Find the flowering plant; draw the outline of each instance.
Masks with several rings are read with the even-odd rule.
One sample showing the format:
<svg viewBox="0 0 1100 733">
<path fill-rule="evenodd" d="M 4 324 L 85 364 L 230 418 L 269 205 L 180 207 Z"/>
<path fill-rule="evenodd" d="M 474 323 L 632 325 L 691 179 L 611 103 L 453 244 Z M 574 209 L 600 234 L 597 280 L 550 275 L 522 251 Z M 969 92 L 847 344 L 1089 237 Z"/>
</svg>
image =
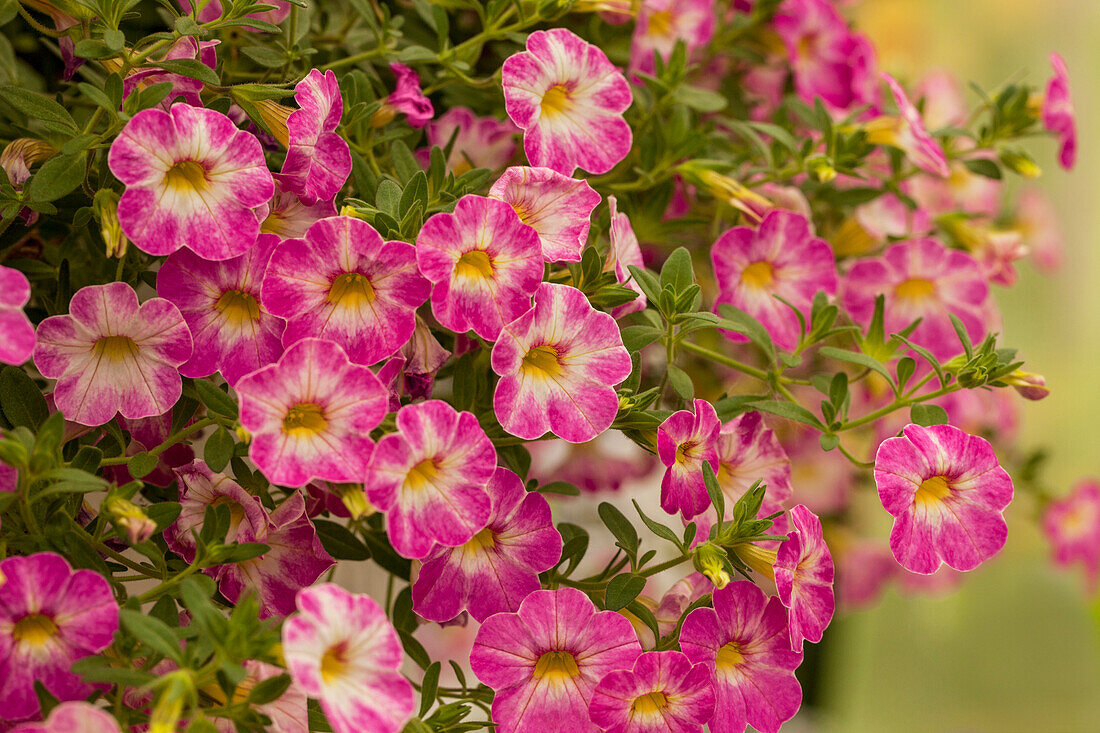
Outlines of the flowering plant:
<svg viewBox="0 0 1100 733">
<path fill-rule="evenodd" d="M 968 103 L 958 83 L 943 74 L 905 85 L 879 69 L 874 47 L 829 0 L 465 0 L 461 1 L 27 0 L 4 5 L 0 130 L 0 546 L 0 729 L 23 731 L 468 731 L 494 724 L 501 731 L 776 731 L 800 710 L 804 642 L 820 643 L 837 607 L 869 602 L 887 580 L 933 575 L 950 584 L 1004 547 L 1014 489 L 1039 492 L 1031 459 L 1012 446 L 1016 399 L 1042 399 L 1048 389 L 1004 344 L 993 288 L 1012 286 L 1021 257 L 1052 267 L 1060 259 L 1056 223 L 1033 189 L 1009 200 L 1004 181 L 1040 173 L 1022 143 L 1044 130 L 1059 141 L 1061 165 L 1072 168 L 1077 144 L 1066 64 L 1055 54 L 1049 85 L 1013 83 Z M 1045 515 L 1059 562 L 1084 561 L 1094 582 L 1100 566 L 1100 493 L 1091 481 Z M 893 530 L 862 522 L 867 497 Z M 440 627 L 460 627 L 455 648 L 446 648 Z"/>
</svg>

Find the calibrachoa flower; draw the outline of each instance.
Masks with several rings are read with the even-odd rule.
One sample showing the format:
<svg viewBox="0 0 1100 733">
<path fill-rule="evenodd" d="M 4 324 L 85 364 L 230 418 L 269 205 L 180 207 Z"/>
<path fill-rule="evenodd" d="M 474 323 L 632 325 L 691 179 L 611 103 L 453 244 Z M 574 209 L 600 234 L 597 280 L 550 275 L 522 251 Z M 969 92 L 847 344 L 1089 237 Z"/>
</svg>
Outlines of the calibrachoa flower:
<svg viewBox="0 0 1100 733">
<path fill-rule="evenodd" d="M 658 455 L 666 467 L 661 486 L 661 507 L 669 514 L 681 513 L 686 521 L 707 510 L 711 503 L 704 484 L 703 469 L 704 462 L 709 462 L 713 470 L 717 471 L 718 465 L 717 442 L 721 424 L 713 407 L 708 401 L 696 399 L 693 406 L 694 412 L 682 410 L 671 415 L 659 426 L 657 435 Z"/>
<path fill-rule="evenodd" d="M 272 733 L 309 733 L 308 704 L 306 695 L 296 683 L 292 682 L 289 686 L 276 700 L 255 706 L 256 711 L 271 718 L 271 725 L 268 730 Z M 259 682 L 279 676 L 286 671 L 280 667 L 255 660 L 246 660 L 243 665 L 247 675 L 237 686 L 232 702 L 238 702 L 246 698 Z M 231 719 L 215 718 L 215 724 L 221 733 L 236 733 L 236 725 Z"/>
<path fill-rule="evenodd" d="M 343 104 L 335 75 L 330 69 L 323 74 L 314 68 L 295 88 L 295 98 L 300 108 L 289 115 L 286 122 L 289 136 L 289 146 L 281 172 L 281 179 L 286 190 L 297 194 L 306 203 L 332 199 L 343 185 L 351 171 L 352 164 L 349 145 L 336 131 L 343 113 Z"/>
<path fill-rule="evenodd" d="M 524 132 L 524 148 L 529 162 L 570 176 L 578 166 L 592 174 L 606 173 L 627 155 L 632 145 L 632 132 L 622 115 L 632 102 L 631 89 L 621 71 L 610 62 L 603 51 L 564 28 L 536 31 L 528 36 L 525 52 L 514 54 L 503 62 L 502 75 L 506 112 Z"/>
<path fill-rule="evenodd" d="M 321 219 L 309 228 L 303 239 L 287 239 L 275 249 L 263 280 L 262 303 L 273 313 L 288 320 L 282 341 L 288 345 L 307 337 L 325 338 L 339 344 L 354 362 L 370 365 L 392 354 L 410 339 L 415 327 L 415 311 L 428 297 L 431 285 L 418 273 L 415 248 L 408 243 L 397 241 L 386 242 L 367 222 L 349 216 Z"/>
<path fill-rule="evenodd" d="M 275 361 L 283 351 L 281 338 L 286 322 L 268 311 L 260 302 L 260 287 L 272 253 L 280 240 L 276 234 L 260 234 L 252 248 L 237 257 L 220 261 L 208 261 L 188 250 L 179 250 L 171 255 L 157 273 L 157 293 L 180 309 L 194 340 L 192 357 L 178 369 L 186 377 L 207 377 L 218 370 L 230 385 L 246 374 Z"/>
<path fill-rule="evenodd" d="M 206 509 L 211 506 L 228 505 L 230 521 L 225 539 L 229 543 L 237 542 L 243 526 L 251 526 L 253 535 L 268 524 L 267 513 L 258 497 L 252 495 L 230 478 L 222 474 L 213 472 L 203 460 L 196 460 L 187 465 L 174 470 L 178 480 L 181 511 L 175 522 L 164 530 L 164 538 L 169 548 L 190 564 L 195 558 L 196 548 L 192 530 L 201 531 Z"/>
<path fill-rule="evenodd" d="M 765 216 L 758 229 L 735 227 L 724 233 L 712 247 L 711 256 L 720 290 L 715 307 L 727 302 L 748 313 L 762 323 L 778 346 L 792 351 L 797 345 L 800 335 L 800 322 L 790 307 L 773 296 L 779 296 L 801 311 L 806 313 L 818 291 L 833 293 L 836 288 L 836 270 L 832 250 L 825 241 L 814 236 L 806 218 L 791 211 L 773 210 Z M 749 340 L 741 334 L 723 331 L 729 339 L 740 342 Z"/>
<path fill-rule="evenodd" d="M 637 237 L 626 214 L 618 211 L 616 197 L 608 196 L 610 218 L 609 237 L 610 245 L 604 270 L 609 271 L 613 269 L 617 282 L 637 293 L 636 299 L 612 310 L 612 315 L 616 318 L 645 309 L 647 301 L 646 297 L 628 269 L 632 265 L 639 268 L 644 268 L 644 261 Z"/>
<path fill-rule="evenodd" d="M 590 708 L 590 719 L 604 730 L 613 733 L 701 733 L 703 726 L 714 714 L 715 694 L 711 684 L 711 674 L 706 664 L 693 664 L 683 653 L 676 651 L 644 652 L 635 661 L 632 669 L 612 671 L 602 679 L 593 692 Z"/>
<path fill-rule="evenodd" d="M 496 340 L 503 325 L 530 309 L 530 297 L 541 282 L 544 268 L 541 243 L 537 231 L 524 223 L 513 208 L 503 201 L 468 194 L 458 201 L 453 213 L 437 213 L 426 221 L 417 237 L 416 254 L 420 272 L 435 284 L 431 294 L 432 312 L 443 326 L 460 334 L 471 330 L 487 340 Z"/>
<path fill-rule="evenodd" d="M 69 701 L 57 705 L 43 722 L 23 723 L 11 729 L 9 733 L 120 733 L 120 728 L 115 718 L 105 710 L 83 701 Z"/>
<path fill-rule="evenodd" d="M 262 555 L 244 561 L 218 566 L 212 574 L 219 582 L 219 591 L 232 603 L 236 603 L 247 592 L 255 592 L 261 601 L 259 618 L 280 617 L 294 612 L 295 597 L 299 590 L 312 584 L 336 563 L 323 547 L 313 525 L 306 514 L 305 500 L 301 492 L 294 492 L 261 523 L 242 522 L 235 540 L 240 543 L 252 542 L 266 544 L 270 549 Z"/>
<path fill-rule="evenodd" d="M 167 111 L 173 101 L 181 97 L 183 102 L 195 107 L 203 107 L 200 92 L 204 86 L 203 82 L 192 78 L 164 71 L 156 66 L 133 71 L 127 74 L 123 81 L 123 98 L 127 97 L 136 90 L 147 88 L 156 84 L 168 82 L 172 84 L 171 89 L 159 106 Z M 197 60 L 212 70 L 217 66 L 216 46 L 220 44 L 220 40 L 208 41 L 200 41 L 190 36 L 183 36 L 173 43 L 159 60 Z"/>
<path fill-rule="evenodd" d="M 662 596 L 653 612 L 658 624 L 658 630 L 662 636 L 668 635 L 679 626 L 679 622 L 688 606 L 696 600 L 709 593 L 713 590 L 714 584 L 707 578 L 699 572 L 694 572 L 674 583 Z"/>
<path fill-rule="evenodd" d="M 1020 232 L 1023 242 L 1034 254 L 1034 262 L 1041 269 L 1051 271 L 1059 269 L 1063 263 L 1065 243 L 1064 233 L 1056 211 L 1050 200 L 1039 189 L 1029 188 L 1021 192 L 1017 205 L 1016 219 L 1013 223 L 1013 228 Z"/>
<path fill-rule="evenodd" d="M 823 538 L 820 520 L 804 506 L 800 504 L 789 511 L 793 528 L 788 531 L 788 539 L 780 544 L 774 566 L 774 576 L 779 599 L 790 611 L 789 631 L 792 650 L 802 652 L 803 640 L 819 642 L 825 629 L 831 621 L 835 607 L 833 590 L 834 568 L 831 554 Z"/>
<path fill-rule="evenodd" d="M 1100 485 L 1094 480 L 1084 480 L 1078 484 L 1068 496 L 1051 502 L 1045 510 L 1042 522 L 1044 532 L 1051 543 L 1054 562 L 1065 567 L 1079 561 L 1085 566 L 1090 588 L 1095 588 L 1100 570 Z"/>
<path fill-rule="evenodd" d="M 881 442 L 876 455 L 874 475 L 882 505 L 895 519 L 890 539 L 892 553 L 902 566 L 914 573 L 931 574 L 944 562 L 957 571 L 971 570 L 998 552 L 1006 543 L 1007 527 L 1002 514 L 1014 495 L 1011 477 L 1000 466 L 989 442 L 948 425 L 925 427 L 910 424 L 903 429 L 903 437 L 891 438 Z"/>
<path fill-rule="evenodd" d="M 880 117 L 867 123 L 868 141 L 872 143 L 889 145 L 903 150 L 912 163 L 924 171 L 946 178 L 951 174 L 943 149 L 928 133 L 918 110 L 910 101 L 901 85 L 890 75 L 883 73 L 882 77 L 889 86 L 898 109 L 899 117 Z"/>
<path fill-rule="evenodd" d="M 454 143 L 447 161 L 447 168 L 457 176 L 476 168 L 495 170 L 507 164 L 514 157 L 516 146 L 514 137 L 518 130 L 510 121 L 489 117 L 479 117 L 466 107 L 458 106 L 449 109 L 441 116 L 426 125 L 426 135 L 429 145 L 445 148 L 453 137 Z"/>
<path fill-rule="evenodd" d="M 485 489 L 496 467 L 496 451 L 473 414 L 457 411 L 445 401 L 433 400 L 400 408 L 396 418 L 397 431 L 379 439 L 367 468 L 365 486 L 370 504 L 386 513 L 387 532 L 394 547 L 403 556 L 420 559 L 426 557 L 436 542 L 449 547 L 464 545 L 485 528 L 491 512 L 491 501 Z"/>
<path fill-rule="evenodd" d="M 119 413 L 130 419 L 156 416 L 167 412 L 180 397 L 182 385 L 178 369 L 192 355 L 192 338 L 182 315 L 175 305 L 163 298 L 153 298 L 140 305 L 133 289 L 122 281 L 82 288 L 71 298 L 69 315 L 49 317 L 39 324 L 34 355 L 35 365 L 44 376 L 58 380 L 53 395 L 57 406 L 69 420 L 86 425 L 102 425 Z"/>
<path fill-rule="evenodd" d="M 238 256 L 253 246 L 261 225 L 252 209 L 268 201 L 274 193 L 274 181 L 266 166 L 261 145 L 253 135 L 238 129 L 228 117 L 214 110 L 176 103 L 170 110 L 148 109 L 135 114 L 112 144 L 108 157 L 109 169 L 127 187 L 118 204 L 118 218 L 124 233 L 140 250 L 160 257 L 185 246 L 207 260 L 221 260 Z"/>
<path fill-rule="evenodd" d="M 13 556 L 0 562 L 0 627 L 0 719 L 19 720 L 35 714 L 40 708 L 33 684 L 39 681 L 58 701 L 82 700 L 94 689 L 70 669 L 73 663 L 82 658 L 102 652 L 111 642 L 118 627 L 118 607 L 107 580 L 95 571 L 84 569 L 74 571 L 62 556 L 52 553 L 38 553 L 27 557 Z"/>
<path fill-rule="evenodd" d="M 727 498 L 726 504 L 727 514 L 731 514 L 733 505 L 758 480 L 767 486 L 765 504 L 776 504 L 789 498 L 791 494 L 791 464 L 787 454 L 771 429 L 766 426 L 760 413 L 750 411 L 723 424 L 717 438 L 717 455 L 716 476 L 719 484 Z"/>
<path fill-rule="evenodd" d="M 0 362 L 15 365 L 23 364 L 31 357 L 35 344 L 35 330 L 23 310 L 30 298 L 31 290 L 27 279 L 20 271 L 0 266 Z"/>
<path fill-rule="evenodd" d="M 654 70 L 654 53 L 658 53 L 664 61 L 668 60 L 677 41 L 684 41 L 689 52 L 706 45 L 713 35 L 715 23 L 714 0 L 642 0 L 631 44 L 630 57 L 631 69 L 651 74 Z"/>
<path fill-rule="evenodd" d="M 792 718 L 801 706 L 801 688 L 793 672 L 801 663 L 803 654 L 790 650 L 786 611 L 777 597 L 769 598 L 752 582 L 740 581 L 713 592 L 713 608 L 697 608 L 684 621 L 680 636 L 681 649 L 693 663 L 706 663 L 713 674 L 717 703 L 708 727 L 715 733 L 742 733 L 748 724 L 763 733 L 776 733 L 784 722 Z"/>
<path fill-rule="evenodd" d="M 553 526 L 549 504 L 541 494 L 525 492 L 523 483 L 514 472 L 499 466 L 486 486 L 491 503 L 491 511 L 485 527 L 463 545 L 456 547 L 437 546 L 426 559 L 412 588 L 414 609 L 420 617 L 439 622 L 449 621 L 466 608 L 477 621 L 483 621 L 494 613 L 517 610 L 523 599 L 541 587 L 537 574 L 554 566 L 561 556 L 562 538 Z"/>
<path fill-rule="evenodd" d="M 842 301 L 844 308 L 857 323 L 868 325 L 873 317 L 875 298 L 881 294 L 885 296 L 884 325 L 886 334 L 901 331 L 918 318 L 923 319 L 909 337 L 915 343 L 926 348 L 939 358 L 950 358 L 962 350 L 950 318 L 951 313 L 961 320 L 973 342 L 980 342 L 987 329 L 987 302 L 989 288 L 981 268 L 971 255 L 958 250 L 947 249 L 935 239 L 923 238 L 892 245 L 880 258 L 859 259 L 850 269 L 843 288 Z"/>
<path fill-rule="evenodd" d="M 1058 136 L 1060 143 L 1059 162 L 1066 171 L 1073 168 L 1076 158 L 1077 140 L 1075 118 L 1075 111 L 1069 87 L 1068 69 L 1063 58 L 1058 53 L 1052 53 L 1049 58 L 1055 73 L 1048 84 L 1046 94 L 1042 107 L 1042 119 L 1044 127 Z"/>
<path fill-rule="evenodd" d="M 625 617 L 613 611 L 598 612 L 590 599 L 578 589 L 562 588 L 555 590 L 539 590 L 528 595 L 516 613 L 499 613 L 488 618 L 478 631 L 470 657 L 471 667 L 479 679 L 495 691 L 491 717 L 502 729 L 516 733 L 531 733 L 550 730 L 597 731 L 589 719 L 588 710 L 594 688 L 609 672 L 630 668 L 641 652 L 635 632 Z"/>
<path fill-rule="evenodd" d="M 854 94 L 853 75 L 855 67 L 850 63 L 856 44 L 849 27 L 829 0 L 783 0 L 773 20 L 775 30 L 786 47 L 793 74 L 795 89 L 801 99 L 811 105 L 818 96 L 834 108 L 845 109 L 859 101 Z"/>
<path fill-rule="evenodd" d="M 415 698 L 411 684 L 399 672 L 403 657 L 400 641 L 384 610 L 369 596 L 349 593 L 331 582 L 301 590 L 296 599 L 298 613 L 288 618 L 282 628 L 283 652 L 291 676 L 308 696 L 319 700 L 327 718 L 337 733 L 397 733 L 413 715 Z"/>
<path fill-rule="evenodd" d="M 294 193 L 283 189 L 280 175 L 275 177 L 275 192 L 272 200 L 256 209 L 257 215 L 261 221 L 260 232 L 276 234 L 282 239 L 304 237 L 307 230 L 313 223 L 321 219 L 338 215 L 333 200 L 320 201 L 310 204 L 305 203 Z"/>
<path fill-rule="evenodd" d="M 252 14 L 246 17 L 262 20 L 277 25 L 283 22 L 290 14 L 292 3 L 285 0 L 265 0 L 265 4 L 275 6 L 272 10 Z M 222 0 L 198 0 L 199 9 L 196 20 L 200 23 L 204 23 L 221 18 L 223 11 Z M 184 12 L 192 12 L 192 0 L 176 0 Z"/>
<path fill-rule="evenodd" d="M 500 377 L 494 396 L 494 410 L 501 425 L 508 433 L 531 441 L 549 431 L 569 442 L 587 442 L 609 428 L 618 412 L 618 397 L 614 387 L 629 376 L 633 365 L 612 316 L 594 309 L 582 292 L 568 285 L 544 283 L 537 290 L 531 310 L 505 326 L 492 352 L 491 366 Z"/>
<path fill-rule="evenodd" d="M 390 63 L 389 65 L 396 78 L 396 90 L 387 97 L 385 104 L 397 112 L 405 114 L 409 125 L 415 128 L 420 128 L 433 118 L 434 112 L 433 104 L 421 91 L 419 76 L 416 71 L 400 63 Z"/>
<path fill-rule="evenodd" d="M 342 349 L 333 342 L 310 338 L 294 343 L 278 361 L 244 377 L 234 386 L 239 396 L 241 425 L 252 434 L 248 455 L 270 481 L 287 486 L 302 486 L 315 478 L 337 482 L 353 482 L 361 479 L 372 444 L 369 434 L 385 415 L 388 401 L 386 390 L 369 368 L 352 363 Z"/>
<path fill-rule="evenodd" d="M 541 243 L 543 257 L 547 262 L 564 261 L 579 262 L 589 233 L 591 213 L 601 200 L 601 196 L 586 181 L 574 179 L 546 168 L 516 166 L 508 168 L 493 185 L 489 193 L 489 197 L 500 199 L 511 205 L 523 222 L 536 230 Z"/>
</svg>

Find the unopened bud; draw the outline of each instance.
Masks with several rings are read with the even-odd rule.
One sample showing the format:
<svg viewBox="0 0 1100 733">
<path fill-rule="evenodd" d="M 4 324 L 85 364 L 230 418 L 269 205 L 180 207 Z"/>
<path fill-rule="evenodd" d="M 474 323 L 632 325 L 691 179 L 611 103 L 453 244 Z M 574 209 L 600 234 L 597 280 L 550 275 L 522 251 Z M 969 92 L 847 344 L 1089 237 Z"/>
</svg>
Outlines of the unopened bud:
<svg viewBox="0 0 1100 733">
<path fill-rule="evenodd" d="M 104 501 L 103 509 L 117 525 L 126 531 L 129 542 L 133 545 L 146 541 L 156 532 L 157 525 L 142 509 L 128 500 L 119 496 L 111 495 Z"/>
<path fill-rule="evenodd" d="M 101 189 L 96 194 L 93 204 L 93 210 L 100 224 L 100 229 L 105 245 L 105 253 L 108 258 L 116 257 L 121 259 L 126 253 L 129 241 L 122 231 L 117 212 L 118 194 L 108 189 Z"/>
<path fill-rule="evenodd" d="M 287 122 L 289 115 L 296 110 L 292 108 L 281 104 L 271 99 L 261 99 L 251 103 L 262 126 L 284 147 L 289 147 L 289 133 Z"/>
<path fill-rule="evenodd" d="M 1000 155 L 1000 160 L 1010 169 L 1025 178 L 1032 179 L 1039 177 L 1042 173 L 1041 169 L 1035 161 L 1028 155 L 1022 151 L 1010 150 L 1005 150 Z"/>
<path fill-rule="evenodd" d="M 807 168 L 811 176 L 817 181 L 821 183 L 829 183 L 836 179 L 838 174 L 830 159 L 824 156 L 814 156 L 806 161 Z"/>
<path fill-rule="evenodd" d="M 339 211 L 339 215 L 361 219 L 365 218 L 362 212 L 359 211 L 355 206 L 344 204 Z"/>
<path fill-rule="evenodd" d="M 1046 398 L 1050 394 L 1050 390 L 1046 385 L 1045 378 L 1039 374 L 1017 370 L 1001 380 L 1011 386 L 1025 399 L 1036 401 Z"/>
<path fill-rule="evenodd" d="M 346 484 L 334 484 L 333 489 L 338 495 L 343 505 L 347 508 L 352 519 L 357 519 L 374 514 L 375 510 L 368 500 L 363 486 L 359 484 L 348 483 Z"/>
<path fill-rule="evenodd" d="M 385 126 L 395 119 L 398 111 L 396 107 L 385 100 L 379 109 L 372 114 L 369 120 L 369 125 L 373 128 L 380 128 Z"/>
<path fill-rule="evenodd" d="M 754 571 L 774 581 L 774 565 L 777 555 L 776 550 L 770 550 L 751 543 L 739 543 L 732 549 L 739 558 Z"/>
<path fill-rule="evenodd" d="M 686 181 L 703 188 L 712 196 L 743 212 L 755 221 L 760 221 L 765 212 L 775 208 L 773 203 L 767 198 L 753 191 L 736 180 L 730 177 L 705 167 L 705 164 L 698 161 L 690 161 L 677 167 L 677 171 L 683 176 Z"/>
<path fill-rule="evenodd" d="M 196 698 L 196 693 L 191 675 L 188 670 L 178 670 L 168 674 L 161 682 L 161 690 L 151 712 L 148 733 L 174 733 L 182 716 L 185 706 Z"/>
<path fill-rule="evenodd" d="M 251 442 L 252 436 L 250 432 L 241 425 L 237 425 L 234 430 L 237 437 L 238 441 L 246 445 Z"/>
<path fill-rule="evenodd" d="M 729 561 L 724 550 L 713 542 L 706 542 L 696 547 L 693 553 L 693 566 L 713 583 L 716 588 L 720 589 L 725 587 L 731 580 L 729 572 Z"/>
</svg>

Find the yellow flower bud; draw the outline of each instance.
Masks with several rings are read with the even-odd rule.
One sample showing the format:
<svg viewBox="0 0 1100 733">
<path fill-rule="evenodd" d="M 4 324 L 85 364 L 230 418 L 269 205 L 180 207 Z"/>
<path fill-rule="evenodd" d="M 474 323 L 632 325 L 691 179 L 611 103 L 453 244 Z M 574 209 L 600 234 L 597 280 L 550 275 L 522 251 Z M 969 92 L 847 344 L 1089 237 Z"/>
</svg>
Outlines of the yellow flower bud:
<svg viewBox="0 0 1100 733">
<path fill-rule="evenodd" d="M 774 565 L 777 555 L 776 551 L 763 548 L 751 543 L 740 543 L 732 548 L 738 558 L 756 572 L 774 581 Z"/>
</svg>

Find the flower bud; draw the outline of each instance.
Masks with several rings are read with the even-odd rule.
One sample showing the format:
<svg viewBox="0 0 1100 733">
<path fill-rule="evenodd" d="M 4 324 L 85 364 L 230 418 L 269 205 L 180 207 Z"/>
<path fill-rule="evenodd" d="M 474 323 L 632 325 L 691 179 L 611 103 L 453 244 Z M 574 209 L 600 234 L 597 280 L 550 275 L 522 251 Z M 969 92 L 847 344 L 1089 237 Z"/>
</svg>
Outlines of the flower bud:
<svg viewBox="0 0 1100 733">
<path fill-rule="evenodd" d="M 107 497 L 103 504 L 103 509 L 119 527 L 125 530 L 130 544 L 134 545 L 148 540 L 156 531 L 157 525 L 142 509 L 128 500 L 116 495 L 112 495 Z"/>
<path fill-rule="evenodd" d="M 1031 179 L 1038 178 L 1042 173 L 1041 169 L 1031 157 L 1022 151 L 1012 150 L 1005 150 L 1000 155 L 1000 160 L 1010 169 L 1025 178 Z"/>
<path fill-rule="evenodd" d="M 161 690 L 151 712 L 148 733 L 172 733 L 176 731 L 185 706 L 196 699 L 196 692 L 194 688 L 194 683 L 189 670 L 177 670 L 162 678 L 160 684 Z"/>
<path fill-rule="evenodd" d="M 756 572 L 774 581 L 774 565 L 777 555 L 777 551 L 764 548 L 752 543 L 739 543 L 733 547 L 734 554 Z"/>
<path fill-rule="evenodd" d="M 369 120 L 369 125 L 373 128 L 380 128 L 385 126 L 395 119 L 398 111 L 396 107 L 387 101 L 383 101 L 380 107 L 371 116 Z"/>
<path fill-rule="evenodd" d="M 1001 380 L 1013 387 L 1020 395 L 1026 399 L 1035 401 L 1043 399 L 1050 394 L 1050 390 L 1046 385 L 1045 378 L 1039 374 L 1017 370 Z"/>
<path fill-rule="evenodd" d="M 234 430 L 237 437 L 238 441 L 246 445 L 250 443 L 252 437 L 250 432 L 241 425 L 237 425 Z"/>
<path fill-rule="evenodd" d="M 719 589 L 723 588 L 732 580 L 729 573 L 730 565 L 726 552 L 719 546 L 711 542 L 705 542 L 694 549 L 693 556 L 693 564 L 696 569 L 707 578 Z"/>
<path fill-rule="evenodd" d="M 51 157 L 57 152 L 55 148 L 47 142 L 31 138 L 17 138 L 6 145 L 0 155 L 0 166 L 4 169 L 9 181 L 16 190 L 20 190 L 22 186 L 30 176 L 29 167 L 35 163 L 43 161 Z"/>
<path fill-rule="evenodd" d="M 755 221 L 761 221 L 764 212 L 775 208 L 773 203 L 765 197 L 758 194 L 734 179 L 705 167 L 699 161 L 690 161 L 679 166 L 677 170 L 688 182 L 703 188 L 715 198 L 741 211 Z"/>
<path fill-rule="evenodd" d="M 809 172 L 813 179 L 821 183 L 828 183 L 836 179 L 838 174 L 830 159 L 824 156 L 819 155 L 807 159 L 806 164 Z"/>
<path fill-rule="evenodd" d="M 283 147 L 289 147 L 289 133 L 287 122 L 289 115 L 295 111 L 293 108 L 280 104 L 270 99 L 264 99 L 253 102 L 253 106 L 262 125 Z"/>
<path fill-rule="evenodd" d="M 118 194 L 108 189 L 101 189 L 96 194 L 93 204 L 93 210 L 100 224 L 100 229 L 105 245 L 105 253 L 108 258 L 114 257 L 121 258 L 125 256 L 129 241 L 121 229 L 117 214 Z"/>
<path fill-rule="evenodd" d="M 333 489 L 349 512 L 352 519 L 357 519 L 374 514 L 375 510 L 367 498 L 364 488 L 361 484 L 345 483 L 343 484 L 333 484 Z"/>
</svg>

